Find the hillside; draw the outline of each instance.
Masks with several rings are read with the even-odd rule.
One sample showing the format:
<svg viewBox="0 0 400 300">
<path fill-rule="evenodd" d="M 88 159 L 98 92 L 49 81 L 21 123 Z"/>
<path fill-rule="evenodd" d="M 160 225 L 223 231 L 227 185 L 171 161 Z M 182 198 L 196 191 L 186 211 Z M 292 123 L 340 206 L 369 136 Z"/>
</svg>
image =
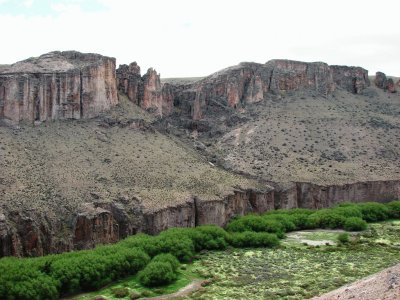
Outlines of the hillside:
<svg viewBox="0 0 400 300">
<path fill-rule="evenodd" d="M 226 225 L 231 218 L 248 213 L 261 213 L 270 209 L 299 207 L 314 208 L 329 207 L 343 201 L 388 201 L 400 197 L 399 149 L 400 127 L 400 94 L 377 88 L 365 69 L 359 67 L 333 66 L 320 62 L 310 63 L 286 60 L 271 60 L 264 64 L 244 63 L 221 70 L 204 78 L 162 79 L 155 69 L 150 68 L 143 76 L 136 62 L 114 68 L 116 59 L 71 51 L 67 52 L 53 52 L 9 66 L 9 72 L 0 75 L 0 255 L 34 256 L 92 247 L 102 243 L 109 243 L 139 232 L 156 233 L 170 227 L 191 227 L 203 224 Z"/>
<path fill-rule="evenodd" d="M 198 139 L 208 146 L 206 150 L 207 154 L 226 168 L 244 172 L 267 180 L 280 182 L 303 181 L 325 184 L 332 184 L 362 181 L 400 178 L 399 144 L 400 136 L 400 94 L 390 94 L 371 86 L 361 95 L 356 95 L 340 90 L 336 91 L 328 98 L 315 95 L 298 95 L 271 96 L 268 100 L 248 106 L 239 111 L 227 110 L 225 114 L 212 112 L 202 120 L 203 127 L 212 128 L 209 133 L 198 131 Z"/>
</svg>

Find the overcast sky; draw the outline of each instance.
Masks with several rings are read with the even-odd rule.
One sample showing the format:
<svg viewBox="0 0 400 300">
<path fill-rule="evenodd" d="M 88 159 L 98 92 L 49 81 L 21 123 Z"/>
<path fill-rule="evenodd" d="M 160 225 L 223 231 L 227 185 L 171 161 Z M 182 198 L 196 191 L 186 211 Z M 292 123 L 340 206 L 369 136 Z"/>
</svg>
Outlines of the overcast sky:
<svg viewBox="0 0 400 300">
<path fill-rule="evenodd" d="M 372 75 L 378 70 L 390 75 L 400 75 L 400 27 L 399 23 L 400 5 L 397 0 L 376 1 L 360 0 L 336 0 L 332 1 L 310 0 L 245 0 L 241 1 L 229 0 L 66 0 L 52 1 L 48 0 L 0 0 L 0 63 L 7 64 L 55 50 L 77 50 L 83 52 L 93 52 L 116 57 L 119 64 L 137 61 L 144 73 L 149 67 L 153 67 L 164 77 L 180 77 L 203 76 L 243 61 L 253 61 L 262 63 L 275 58 L 282 58 L 306 61 L 323 61 L 330 64 L 357 65 L 368 69 Z"/>
</svg>

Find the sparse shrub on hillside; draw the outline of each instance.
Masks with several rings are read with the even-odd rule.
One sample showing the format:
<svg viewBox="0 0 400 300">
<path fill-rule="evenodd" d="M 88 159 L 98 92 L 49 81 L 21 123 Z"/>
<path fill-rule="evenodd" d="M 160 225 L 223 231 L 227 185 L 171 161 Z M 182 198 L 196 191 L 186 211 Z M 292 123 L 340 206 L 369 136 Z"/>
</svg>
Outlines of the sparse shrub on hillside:
<svg viewBox="0 0 400 300">
<path fill-rule="evenodd" d="M 344 229 L 347 231 L 362 231 L 366 229 L 368 225 L 367 226 L 367 222 L 362 219 L 358 217 L 350 217 L 346 219 L 344 225 Z"/>
</svg>

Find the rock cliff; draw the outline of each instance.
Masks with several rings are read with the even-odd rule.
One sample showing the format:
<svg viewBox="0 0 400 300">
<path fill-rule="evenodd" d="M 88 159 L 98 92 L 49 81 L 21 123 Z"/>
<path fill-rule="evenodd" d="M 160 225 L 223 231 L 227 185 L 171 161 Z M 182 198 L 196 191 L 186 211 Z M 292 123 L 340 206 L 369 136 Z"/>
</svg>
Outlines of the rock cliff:
<svg viewBox="0 0 400 300">
<path fill-rule="evenodd" d="M 114 242 L 129 235 L 141 232 L 156 234 L 168 228 L 175 227 L 193 227 L 198 225 L 211 224 L 225 226 L 232 217 L 249 213 L 261 213 L 269 210 L 283 208 L 320 208 L 329 207 L 344 201 L 362 202 L 371 200 L 385 202 L 400 198 L 400 181 L 387 181 L 359 182 L 350 184 L 325 186 L 302 182 L 294 183 L 290 186 L 282 189 L 267 188 L 263 191 L 249 190 L 237 190 L 221 199 L 205 200 L 195 197 L 186 200 L 186 203 L 157 210 L 140 210 L 136 215 L 130 215 L 128 207 L 124 207 L 121 203 L 112 203 L 105 206 L 92 204 L 84 205 L 81 210 L 72 221 L 70 235 L 60 240 L 57 235 L 61 229 L 55 224 L 50 224 L 45 216 L 28 217 L 19 213 L 6 216 L 0 212 L 0 256 L 38 256 L 53 253 L 58 253 L 74 249 L 89 249 L 98 244 Z"/>
<path fill-rule="evenodd" d="M 259 102 L 271 95 L 283 95 L 294 92 L 301 93 L 310 93 L 325 96 L 332 93 L 337 87 L 352 93 L 360 94 L 370 83 L 368 77 L 368 71 L 359 67 L 335 66 L 330 66 L 325 63 L 319 62 L 310 63 L 288 60 L 271 60 L 264 64 L 252 63 L 243 63 L 217 72 L 197 82 L 190 84 L 175 87 L 175 102 L 180 106 L 182 111 L 188 113 L 195 120 L 202 119 L 209 105 L 218 105 L 236 109 L 244 106 L 249 103 Z"/>
<path fill-rule="evenodd" d="M 61 119 L 73 119 L 90 118 L 96 116 L 101 112 L 109 109 L 118 103 L 115 75 L 115 59 L 95 54 L 85 54 L 73 51 L 51 52 L 36 58 L 31 58 L 0 69 L 0 119 L 10 120 L 12 123 L 54 120 Z"/>
<path fill-rule="evenodd" d="M 148 69 L 147 73 L 141 76 L 139 67 L 135 61 L 129 65 L 120 65 L 116 72 L 118 89 L 128 96 L 129 100 L 141 107 L 141 108 L 149 111 L 158 116 L 165 116 L 170 114 L 173 109 L 173 99 L 174 101 L 173 91 L 171 85 L 161 85 L 160 76 L 153 68 Z"/>
</svg>

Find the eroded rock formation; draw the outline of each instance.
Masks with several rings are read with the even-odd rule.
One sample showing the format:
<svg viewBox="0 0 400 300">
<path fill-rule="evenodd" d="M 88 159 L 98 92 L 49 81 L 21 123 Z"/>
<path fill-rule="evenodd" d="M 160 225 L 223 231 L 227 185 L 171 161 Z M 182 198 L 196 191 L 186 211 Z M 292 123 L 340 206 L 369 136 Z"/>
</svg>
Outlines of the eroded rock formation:
<svg viewBox="0 0 400 300">
<path fill-rule="evenodd" d="M 375 78 L 374 82 L 377 87 L 384 90 L 385 91 L 392 93 L 396 92 L 396 89 L 395 84 L 392 78 L 387 78 L 387 76 L 385 74 L 381 72 L 377 72 Z"/>
<path fill-rule="evenodd" d="M 188 198 L 186 203 L 153 211 L 147 211 L 141 208 L 133 216 L 129 208 L 119 203 L 114 203 L 103 205 L 88 204 L 83 206 L 69 226 L 71 230 L 62 233 L 66 235 L 59 239 L 60 225 L 49 223 L 44 216 L 28 217 L 18 213 L 7 216 L 0 212 L 0 256 L 37 256 L 52 253 L 58 253 L 74 249 L 89 249 L 98 244 L 114 242 L 129 235 L 141 232 L 156 234 L 168 228 L 175 227 L 192 227 L 205 224 L 215 224 L 224 227 L 232 217 L 249 213 L 260 213 L 270 210 L 282 208 L 320 208 L 329 207 L 344 201 L 363 202 L 372 200 L 382 202 L 394 200 L 400 198 L 400 180 L 384 181 L 359 182 L 350 184 L 323 186 L 303 182 L 295 183 L 283 189 L 267 188 L 263 191 L 245 190 L 237 190 L 221 199 L 209 200 L 203 200 L 197 197 Z"/>
<path fill-rule="evenodd" d="M 331 66 L 321 62 L 310 63 L 287 60 L 272 60 L 264 64 L 252 63 L 243 63 L 217 72 L 197 82 L 187 85 L 175 86 L 175 103 L 181 106 L 182 111 L 190 114 L 195 121 L 203 118 L 208 105 L 217 105 L 232 108 L 242 107 L 249 103 L 258 102 L 267 98 L 269 94 L 282 95 L 293 92 L 311 93 L 325 97 L 336 89 L 340 88 L 352 93 L 360 93 L 369 86 L 368 71 L 359 67 Z"/>
<path fill-rule="evenodd" d="M 90 118 L 96 116 L 100 112 L 107 110 L 118 103 L 115 73 L 115 59 L 95 54 L 85 54 L 74 51 L 58 52 L 49 52 L 37 58 L 31 58 L 0 69 L 0 119 L 6 119 L 13 123 L 54 120 L 61 119 L 71 119 Z"/>
<path fill-rule="evenodd" d="M 120 65 L 116 72 L 118 89 L 128 96 L 129 100 L 138 105 L 143 109 L 147 110 L 159 116 L 169 115 L 173 109 L 173 102 L 174 98 L 171 85 L 162 86 L 160 79 L 160 75 L 152 68 L 148 69 L 147 73 L 142 76 L 140 74 L 140 68 L 135 61 L 129 65 Z"/>
<path fill-rule="evenodd" d="M 359 67 L 337 66 L 329 66 L 332 71 L 333 79 L 336 85 L 337 86 L 347 91 L 357 94 L 361 94 L 366 87 L 370 86 L 370 82 L 368 76 L 368 71 L 364 69 Z"/>
</svg>

